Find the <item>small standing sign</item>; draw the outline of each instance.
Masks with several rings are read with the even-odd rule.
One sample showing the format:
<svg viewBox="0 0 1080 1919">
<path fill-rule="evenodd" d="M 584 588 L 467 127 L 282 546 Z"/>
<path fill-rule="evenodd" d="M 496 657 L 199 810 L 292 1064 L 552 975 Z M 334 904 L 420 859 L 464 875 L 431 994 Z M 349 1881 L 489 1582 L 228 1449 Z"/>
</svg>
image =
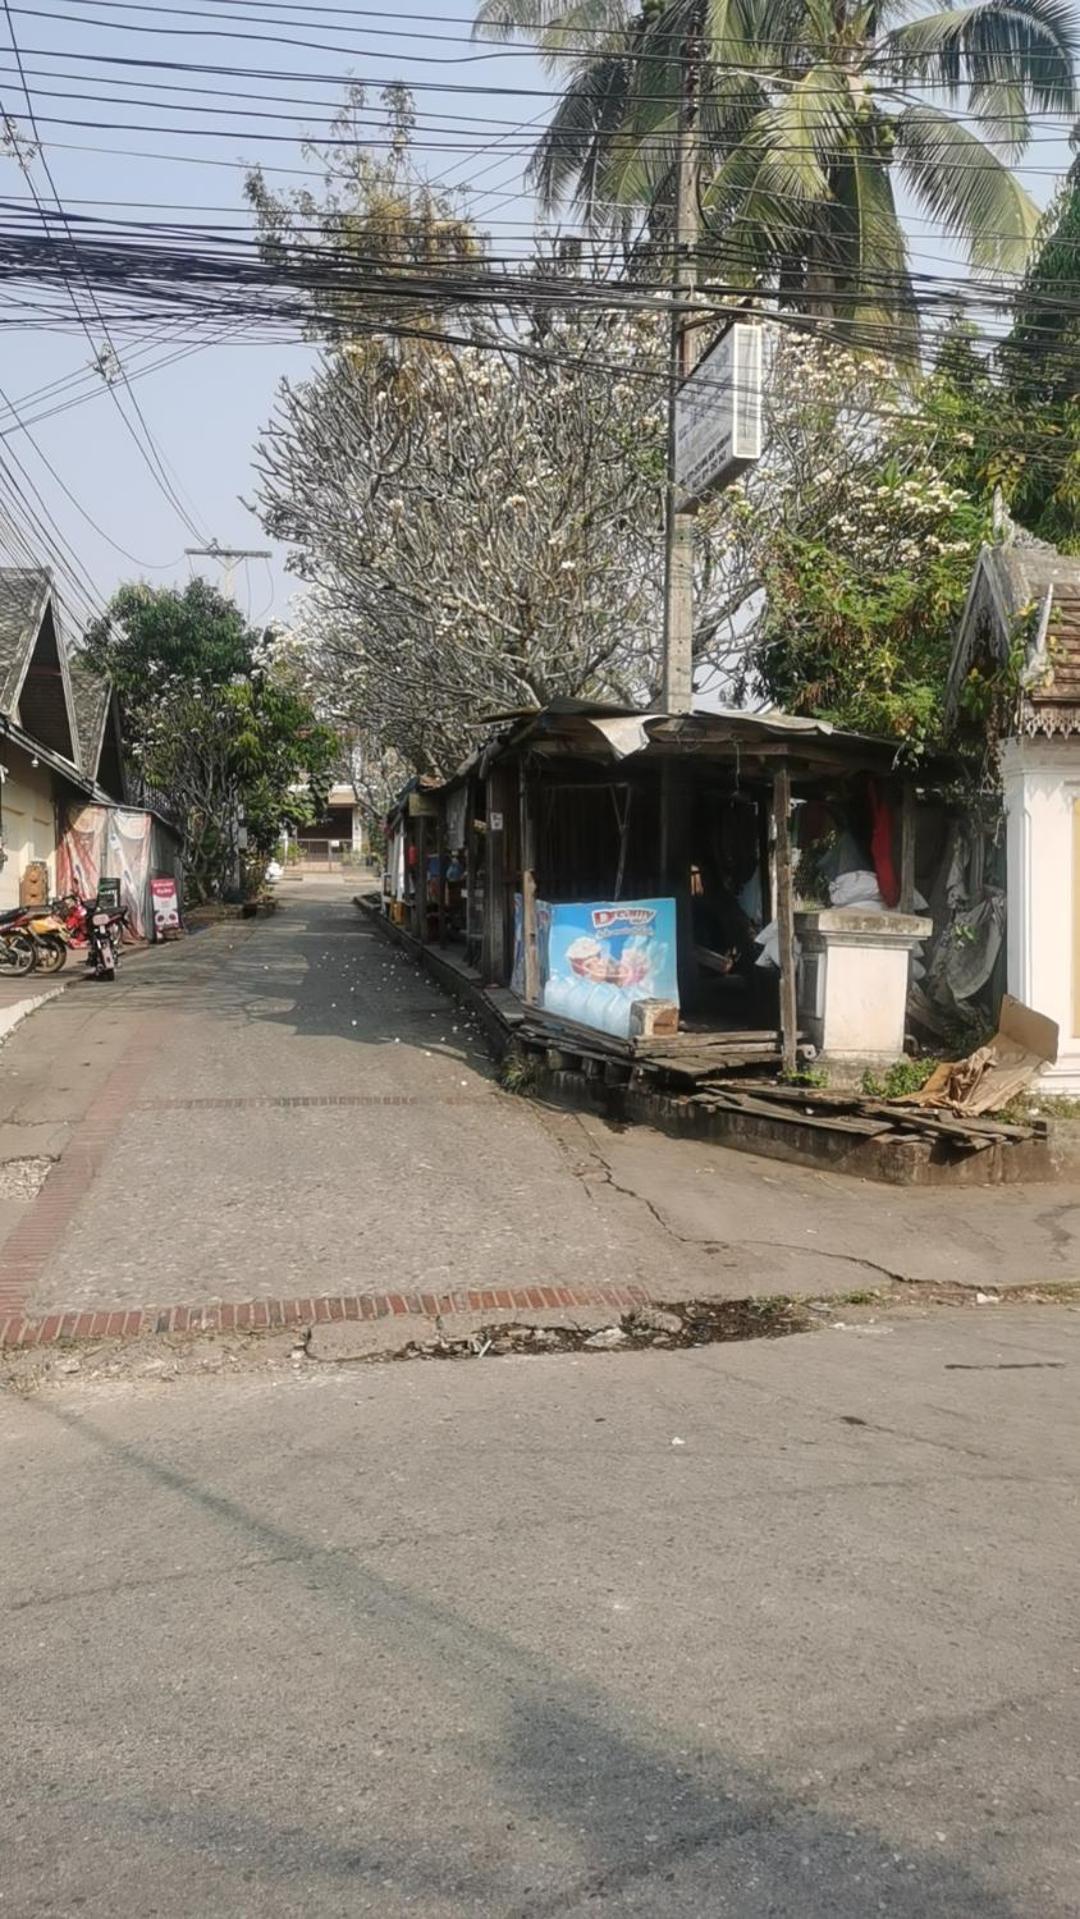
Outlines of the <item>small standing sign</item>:
<svg viewBox="0 0 1080 1919">
<path fill-rule="evenodd" d="M 179 937 L 182 930 L 176 881 L 172 876 L 161 875 L 152 878 L 150 883 L 153 908 L 155 939 L 160 941 Z"/>
</svg>

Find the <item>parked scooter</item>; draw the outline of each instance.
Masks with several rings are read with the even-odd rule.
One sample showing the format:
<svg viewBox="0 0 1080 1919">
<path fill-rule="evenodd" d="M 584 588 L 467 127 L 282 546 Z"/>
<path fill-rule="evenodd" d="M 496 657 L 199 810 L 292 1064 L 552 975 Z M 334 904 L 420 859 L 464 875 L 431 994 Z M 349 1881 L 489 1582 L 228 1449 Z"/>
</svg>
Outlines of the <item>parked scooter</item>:
<svg viewBox="0 0 1080 1919">
<path fill-rule="evenodd" d="M 120 944 L 127 917 L 127 909 L 102 909 L 95 903 L 89 907 L 87 918 L 88 946 L 87 965 L 97 979 L 114 979 L 116 973 Z"/>
<path fill-rule="evenodd" d="M 0 974 L 20 977 L 30 972 L 34 964 L 35 952 L 34 944 L 22 926 L 23 910 L 16 908 L 0 914 Z"/>
<path fill-rule="evenodd" d="M 65 965 L 68 954 L 68 943 L 63 920 L 51 903 L 43 908 L 29 909 L 21 926 L 33 946 L 33 963 L 36 969 L 46 973 L 58 972 Z"/>
<path fill-rule="evenodd" d="M 84 901 L 78 894 L 68 893 L 50 902 L 50 908 L 63 920 L 65 936 L 70 947 L 82 948 L 88 944 L 88 916 L 95 903 Z"/>
</svg>

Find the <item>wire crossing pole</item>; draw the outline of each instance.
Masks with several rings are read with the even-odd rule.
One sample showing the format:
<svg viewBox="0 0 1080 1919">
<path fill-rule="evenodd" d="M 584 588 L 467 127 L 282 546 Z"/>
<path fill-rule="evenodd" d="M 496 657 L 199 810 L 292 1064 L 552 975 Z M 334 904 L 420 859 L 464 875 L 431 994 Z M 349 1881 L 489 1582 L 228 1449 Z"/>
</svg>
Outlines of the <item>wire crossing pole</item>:
<svg viewBox="0 0 1080 1919">
<path fill-rule="evenodd" d="M 676 478 L 676 407 L 679 386 L 692 370 L 694 342 L 689 306 L 696 284 L 699 171 L 695 142 L 697 118 L 697 65 L 695 44 L 689 41 L 683 46 L 681 95 L 677 138 L 673 268 L 669 360 L 668 435 L 665 516 L 664 636 L 661 710 L 675 714 L 691 711 L 693 686 L 693 514 L 682 509 Z"/>
<path fill-rule="evenodd" d="M 227 549 L 214 543 L 205 547 L 188 547 L 184 549 L 185 557 L 213 558 L 224 564 L 223 589 L 226 597 L 232 598 L 235 568 L 238 562 L 255 559 L 271 560 L 273 556 L 270 550 L 240 549 Z"/>
</svg>

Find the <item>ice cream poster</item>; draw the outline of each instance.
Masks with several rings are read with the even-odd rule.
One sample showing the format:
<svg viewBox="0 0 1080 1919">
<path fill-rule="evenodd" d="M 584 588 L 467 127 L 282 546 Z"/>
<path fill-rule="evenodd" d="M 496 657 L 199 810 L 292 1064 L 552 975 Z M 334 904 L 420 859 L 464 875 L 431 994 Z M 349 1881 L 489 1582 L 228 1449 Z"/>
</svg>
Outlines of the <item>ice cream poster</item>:
<svg viewBox="0 0 1080 1919">
<path fill-rule="evenodd" d="M 542 999 L 544 1009 L 621 1037 L 629 1033 L 631 1007 L 635 1002 L 655 998 L 678 1003 L 675 902 L 671 899 L 549 906 L 546 965 L 541 967 Z"/>
</svg>

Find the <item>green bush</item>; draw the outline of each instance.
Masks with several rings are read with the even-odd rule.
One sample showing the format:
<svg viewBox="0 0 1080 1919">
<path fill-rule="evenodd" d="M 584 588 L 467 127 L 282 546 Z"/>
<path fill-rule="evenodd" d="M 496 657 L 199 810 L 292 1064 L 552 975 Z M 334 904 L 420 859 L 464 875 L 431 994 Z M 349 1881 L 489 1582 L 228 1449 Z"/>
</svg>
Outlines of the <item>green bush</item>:
<svg viewBox="0 0 1080 1919">
<path fill-rule="evenodd" d="M 862 1091 L 866 1096 L 889 1099 L 900 1099 L 921 1090 L 940 1062 L 936 1057 L 926 1056 L 918 1058 L 905 1057 L 895 1061 L 880 1075 L 870 1068 L 863 1074 Z"/>
</svg>

